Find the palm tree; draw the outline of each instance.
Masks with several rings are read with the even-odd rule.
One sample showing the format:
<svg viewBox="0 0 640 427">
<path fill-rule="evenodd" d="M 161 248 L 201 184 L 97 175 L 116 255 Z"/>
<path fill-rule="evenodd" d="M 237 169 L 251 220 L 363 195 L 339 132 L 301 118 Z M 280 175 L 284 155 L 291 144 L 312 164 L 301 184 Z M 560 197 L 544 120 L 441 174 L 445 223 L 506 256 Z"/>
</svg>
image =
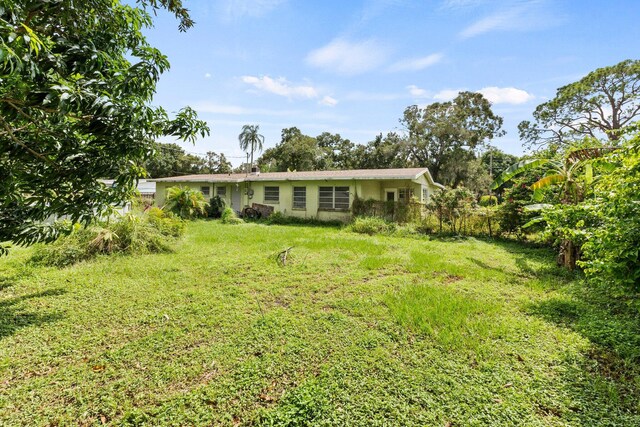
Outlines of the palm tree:
<svg viewBox="0 0 640 427">
<path fill-rule="evenodd" d="M 248 151 L 250 148 L 251 160 L 250 166 L 252 167 L 254 159 L 253 155 L 256 150 L 262 151 L 264 142 L 264 136 L 258 133 L 259 131 L 259 125 L 244 125 L 241 132 L 238 137 L 240 148 L 244 151 Z"/>
</svg>

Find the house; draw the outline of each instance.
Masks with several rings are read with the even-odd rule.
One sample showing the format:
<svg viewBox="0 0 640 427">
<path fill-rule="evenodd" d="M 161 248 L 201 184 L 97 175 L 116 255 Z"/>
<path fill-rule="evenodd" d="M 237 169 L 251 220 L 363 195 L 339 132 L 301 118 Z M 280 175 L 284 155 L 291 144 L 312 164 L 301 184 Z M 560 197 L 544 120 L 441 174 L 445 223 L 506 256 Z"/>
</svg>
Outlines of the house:
<svg viewBox="0 0 640 427">
<path fill-rule="evenodd" d="M 164 205 L 167 189 L 177 185 L 186 186 L 201 191 L 207 199 L 217 195 L 224 199 L 228 206 L 239 212 L 244 208 L 255 203 L 272 206 L 275 212 L 280 212 L 286 215 L 323 220 L 348 220 L 354 198 L 371 199 L 381 201 L 408 202 L 413 196 L 417 201 L 425 203 L 437 188 L 444 188 L 439 184 L 434 182 L 427 168 L 406 168 L 402 169 L 380 169 L 325 171 L 279 172 L 262 173 L 258 172 L 233 174 L 190 175 L 153 179 L 156 183 L 156 205 L 160 206 Z"/>
</svg>

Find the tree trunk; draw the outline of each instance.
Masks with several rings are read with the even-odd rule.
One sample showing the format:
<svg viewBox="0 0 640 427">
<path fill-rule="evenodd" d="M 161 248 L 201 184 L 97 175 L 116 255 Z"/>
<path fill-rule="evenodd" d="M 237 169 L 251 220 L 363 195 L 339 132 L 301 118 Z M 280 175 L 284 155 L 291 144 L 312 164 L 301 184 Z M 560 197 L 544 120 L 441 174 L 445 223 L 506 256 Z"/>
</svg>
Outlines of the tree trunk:
<svg viewBox="0 0 640 427">
<path fill-rule="evenodd" d="M 576 262 L 578 258 L 578 248 L 572 241 L 568 240 L 563 240 L 560 246 L 560 251 L 558 255 L 558 265 L 562 265 L 572 271 L 576 268 Z"/>
</svg>

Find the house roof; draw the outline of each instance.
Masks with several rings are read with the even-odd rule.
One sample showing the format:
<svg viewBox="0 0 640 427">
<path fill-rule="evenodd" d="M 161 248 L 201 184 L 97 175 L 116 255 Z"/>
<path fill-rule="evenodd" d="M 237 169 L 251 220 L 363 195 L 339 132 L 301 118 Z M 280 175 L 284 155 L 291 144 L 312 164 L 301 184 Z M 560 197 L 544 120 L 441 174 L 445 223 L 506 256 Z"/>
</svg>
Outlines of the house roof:
<svg viewBox="0 0 640 427">
<path fill-rule="evenodd" d="M 384 180 L 399 179 L 414 180 L 422 175 L 427 174 L 429 181 L 439 185 L 433 181 L 427 168 L 399 168 L 395 169 L 370 169 L 348 170 L 284 172 L 268 172 L 256 174 L 237 173 L 227 174 L 199 174 L 153 179 L 147 181 L 164 182 L 228 182 L 232 183 L 264 181 L 284 181 L 317 180 L 325 181 L 332 180 L 365 180 L 380 179 Z"/>
</svg>

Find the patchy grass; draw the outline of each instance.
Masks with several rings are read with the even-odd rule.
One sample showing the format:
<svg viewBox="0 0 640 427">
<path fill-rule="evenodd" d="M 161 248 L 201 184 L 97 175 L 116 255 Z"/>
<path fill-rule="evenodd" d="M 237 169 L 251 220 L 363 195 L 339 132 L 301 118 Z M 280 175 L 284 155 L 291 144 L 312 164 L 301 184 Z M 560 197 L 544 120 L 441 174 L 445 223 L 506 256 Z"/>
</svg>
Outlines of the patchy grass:
<svg viewBox="0 0 640 427">
<path fill-rule="evenodd" d="M 3 425 L 324 425 L 485 426 L 639 425 L 638 319 L 577 294 L 579 280 L 553 265 L 553 254 L 543 249 L 469 239 L 450 241 L 361 235 L 333 228 L 267 226 L 259 224 L 226 225 L 204 221 L 191 224 L 174 253 L 126 257 L 103 257 L 62 269 L 26 266 L 31 250 L 17 250 L 0 261 L 0 415 Z M 275 254 L 293 245 L 286 266 L 278 266 Z"/>
</svg>

